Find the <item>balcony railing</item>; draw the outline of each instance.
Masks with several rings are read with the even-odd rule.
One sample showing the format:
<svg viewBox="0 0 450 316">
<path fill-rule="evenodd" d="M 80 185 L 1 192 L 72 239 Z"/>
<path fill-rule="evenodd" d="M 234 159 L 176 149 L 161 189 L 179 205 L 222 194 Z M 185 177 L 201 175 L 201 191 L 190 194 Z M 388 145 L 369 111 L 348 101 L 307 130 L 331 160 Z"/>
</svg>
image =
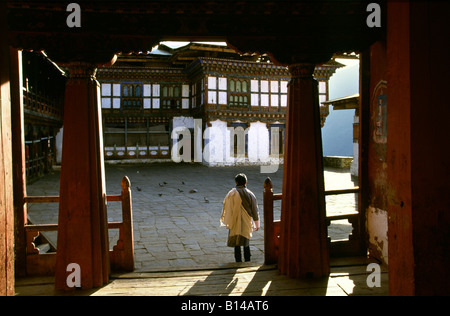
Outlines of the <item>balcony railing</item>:
<svg viewBox="0 0 450 316">
<path fill-rule="evenodd" d="M 278 262 L 281 223 L 280 220 L 274 220 L 274 201 L 278 200 L 282 200 L 283 195 L 280 193 L 274 194 L 272 181 L 268 177 L 264 183 L 263 206 L 264 204 L 264 234 L 265 256 L 265 264 L 273 264 Z M 347 240 L 332 241 L 329 237 L 328 239 L 330 243 L 330 256 L 336 257 L 357 255 L 360 253 L 361 237 L 359 225 L 359 217 L 360 215 L 358 211 L 354 211 L 343 214 L 326 216 L 327 226 L 330 226 L 332 221 L 344 220 L 346 219 L 351 224 L 353 229 Z M 359 193 L 359 187 L 354 187 L 354 188 L 338 190 L 329 190 L 324 192 L 326 196 L 329 195 L 337 195 L 344 194 Z"/>
<path fill-rule="evenodd" d="M 111 269 L 117 271 L 134 271 L 134 265 L 133 225 L 132 218 L 132 202 L 129 178 L 125 176 L 121 182 L 122 192 L 118 195 L 107 195 L 107 202 L 121 202 L 122 206 L 122 222 L 108 222 L 108 229 L 119 229 L 119 237 L 116 245 L 109 251 L 110 259 Z M 54 275 L 56 262 L 56 252 L 41 253 L 35 244 L 35 240 L 40 234 L 40 232 L 54 231 L 58 231 L 58 224 L 31 224 L 25 225 L 26 243 L 26 275 Z M 27 196 L 24 200 L 25 203 L 59 203 L 61 197 L 57 196 Z"/>
</svg>

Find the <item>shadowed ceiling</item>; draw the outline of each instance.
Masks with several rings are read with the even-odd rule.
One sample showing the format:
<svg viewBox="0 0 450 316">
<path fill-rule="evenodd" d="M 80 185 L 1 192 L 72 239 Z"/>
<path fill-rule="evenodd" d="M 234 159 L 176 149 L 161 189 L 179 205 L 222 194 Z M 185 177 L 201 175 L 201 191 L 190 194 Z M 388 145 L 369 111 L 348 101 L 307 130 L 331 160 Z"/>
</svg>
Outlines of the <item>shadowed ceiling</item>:
<svg viewBox="0 0 450 316">
<path fill-rule="evenodd" d="M 81 10 L 81 27 L 70 28 L 65 21 L 71 12 L 66 12 L 68 1 L 7 1 L 7 18 L 10 44 L 17 48 L 32 50 L 45 50 L 50 57 L 58 62 L 68 62 L 78 60 L 99 63 L 108 61 L 117 53 L 122 52 L 126 53 L 149 50 L 162 40 L 209 41 L 217 40 L 224 41 L 241 53 L 268 53 L 275 63 L 285 65 L 301 62 L 321 63 L 327 61 L 335 52 L 360 51 L 384 35 L 385 27 L 371 28 L 367 26 L 367 1 L 322 0 L 294 1 L 241 0 L 215 1 L 194 0 L 124 1 L 104 0 L 88 1 L 78 0 Z M 386 13 L 382 4 L 383 18 Z"/>
</svg>

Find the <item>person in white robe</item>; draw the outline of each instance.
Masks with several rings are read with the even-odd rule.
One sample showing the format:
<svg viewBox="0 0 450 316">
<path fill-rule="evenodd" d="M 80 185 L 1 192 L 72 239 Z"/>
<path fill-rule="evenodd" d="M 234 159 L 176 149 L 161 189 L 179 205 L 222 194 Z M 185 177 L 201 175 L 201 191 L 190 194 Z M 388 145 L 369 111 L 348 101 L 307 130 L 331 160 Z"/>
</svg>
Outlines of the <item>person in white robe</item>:
<svg viewBox="0 0 450 316">
<path fill-rule="evenodd" d="M 260 227 L 259 212 L 257 201 L 255 195 L 250 190 L 246 188 L 247 183 L 247 179 L 246 175 L 241 173 L 235 176 L 236 187 L 230 190 L 223 201 L 223 208 L 222 215 L 220 220 L 221 226 L 225 226 L 229 230 L 229 234 L 227 244 L 230 247 L 234 247 L 235 253 L 235 258 L 236 262 L 242 262 L 241 246 L 244 250 L 244 259 L 246 262 L 250 261 L 251 254 L 250 250 L 249 241 L 252 236 L 253 231 L 258 231 Z"/>
</svg>

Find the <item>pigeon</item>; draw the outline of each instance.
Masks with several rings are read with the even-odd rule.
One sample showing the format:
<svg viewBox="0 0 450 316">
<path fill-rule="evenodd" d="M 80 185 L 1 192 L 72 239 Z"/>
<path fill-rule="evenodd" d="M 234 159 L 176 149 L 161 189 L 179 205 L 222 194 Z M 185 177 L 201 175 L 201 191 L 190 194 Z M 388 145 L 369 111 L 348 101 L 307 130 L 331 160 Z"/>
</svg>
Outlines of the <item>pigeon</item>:
<svg viewBox="0 0 450 316">
<path fill-rule="evenodd" d="M 196 189 L 192 189 L 188 192 L 191 193 L 196 193 L 199 191 Z"/>
<path fill-rule="evenodd" d="M 163 183 L 164 185 L 168 184 L 168 183 L 164 181 Z"/>
<path fill-rule="evenodd" d="M 141 191 L 141 188 L 137 186 L 137 188 L 136 186 L 137 191 Z"/>
<path fill-rule="evenodd" d="M 163 194 L 161 193 L 157 194 L 161 197 Z"/>
<path fill-rule="evenodd" d="M 179 193 L 180 192 L 184 192 L 184 191 L 178 188 Z"/>
<path fill-rule="evenodd" d="M 183 186 L 185 183 L 183 180 L 182 182 Z"/>
<path fill-rule="evenodd" d="M 204 199 L 205 203 L 209 203 L 209 201 L 205 196 Z"/>
<path fill-rule="evenodd" d="M 163 184 L 159 183 L 159 186 L 161 187 L 165 186 Z"/>
</svg>

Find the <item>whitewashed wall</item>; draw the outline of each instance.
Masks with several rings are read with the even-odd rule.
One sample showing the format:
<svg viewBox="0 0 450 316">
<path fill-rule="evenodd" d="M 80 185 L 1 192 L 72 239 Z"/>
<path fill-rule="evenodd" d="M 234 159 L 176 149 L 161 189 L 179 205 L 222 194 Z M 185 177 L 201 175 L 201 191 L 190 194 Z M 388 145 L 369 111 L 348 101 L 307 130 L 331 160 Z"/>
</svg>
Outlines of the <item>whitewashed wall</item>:
<svg viewBox="0 0 450 316">
<path fill-rule="evenodd" d="M 357 142 L 353 142 L 353 160 L 351 164 L 350 171 L 352 176 L 354 176 L 358 177 L 359 167 L 359 143 Z M 354 115 L 354 124 L 359 124 L 359 116 Z"/>
<path fill-rule="evenodd" d="M 248 133 L 248 141 L 247 158 L 241 159 L 234 157 L 233 148 L 234 150 L 234 128 L 227 127 L 227 123 L 223 121 L 218 120 L 211 122 L 211 127 L 205 129 L 204 134 L 205 143 L 204 154 L 204 163 L 210 166 L 235 165 L 238 164 L 256 164 L 267 163 L 269 160 L 269 148 L 270 144 L 269 137 L 269 132 L 265 123 L 257 122 L 250 123 L 250 127 L 244 131 L 244 135 L 239 136 L 245 138 L 245 133 Z"/>
<path fill-rule="evenodd" d="M 201 160 L 205 165 L 212 166 L 251 165 L 275 164 L 270 157 L 270 143 L 269 130 L 266 124 L 261 122 L 251 122 L 249 128 L 243 130 L 242 127 L 227 127 L 226 121 L 216 120 L 210 122 L 211 126 L 207 127 L 202 131 L 198 130 L 196 133 L 203 133 L 203 135 L 196 135 L 193 131 L 204 123 L 196 123 L 193 117 L 175 117 L 172 122 L 172 150 L 180 150 L 177 146 L 192 145 L 185 142 L 180 145 L 179 138 L 179 134 L 189 134 L 190 138 L 194 139 L 194 146 L 190 149 L 193 154 L 201 148 L 202 153 Z M 234 138 L 235 132 L 241 140 L 239 144 L 245 147 L 245 136 L 247 133 L 248 136 L 246 157 L 235 157 L 234 147 Z M 204 141 L 204 146 L 195 148 L 195 142 L 200 142 L 202 138 Z M 275 163 L 279 163 L 278 156 Z M 192 162 L 192 156 L 188 159 Z M 199 162 L 198 158 L 193 158 Z M 178 134 L 174 131 L 179 131 Z"/>
<path fill-rule="evenodd" d="M 229 134 L 227 128 L 227 123 L 223 121 L 218 120 L 210 122 L 212 126 L 205 128 L 203 137 L 205 140 L 205 145 L 203 149 L 203 163 L 210 166 L 218 166 L 230 164 L 232 162 L 227 162 L 227 152 L 229 152 Z"/>
<path fill-rule="evenodd" d="M 193 129 L 194 127 L 194 118 L 192 117 L 187 117 L 181 116 L 179 117 L 173 117 L 172 124 L 172 128 L 174 129 L 178 127 L 186 127 L 189 129 Z"/>
<path fill-rule="evenodd" d="M 63 128 L 61 128 L 56 135 L 56 160 L 57 164 L 61 164 L 62 153 L 63 139 Z"/>
<path fill-rule="evenodd" d="M 269 132 L 265 123 L 258 122 L 251 122 L 248 133 L 248 159 L 250 163 L 266 162 L 269 158 L 269 145 L 270 147 L 269 138 Z"/>
<path fill-rule="evenodd" d="M 369 206 L 367 210 L 366 217 L 367 215 L 366 223 L 366 227 L 369 239 L 369 250 L 372 254 L 376 254 L 376 258 L 381 258 L 385 264 L 388 264 L 388 219 L 387 212 L 383 210 L 370 206 Z"/>
</svg>

